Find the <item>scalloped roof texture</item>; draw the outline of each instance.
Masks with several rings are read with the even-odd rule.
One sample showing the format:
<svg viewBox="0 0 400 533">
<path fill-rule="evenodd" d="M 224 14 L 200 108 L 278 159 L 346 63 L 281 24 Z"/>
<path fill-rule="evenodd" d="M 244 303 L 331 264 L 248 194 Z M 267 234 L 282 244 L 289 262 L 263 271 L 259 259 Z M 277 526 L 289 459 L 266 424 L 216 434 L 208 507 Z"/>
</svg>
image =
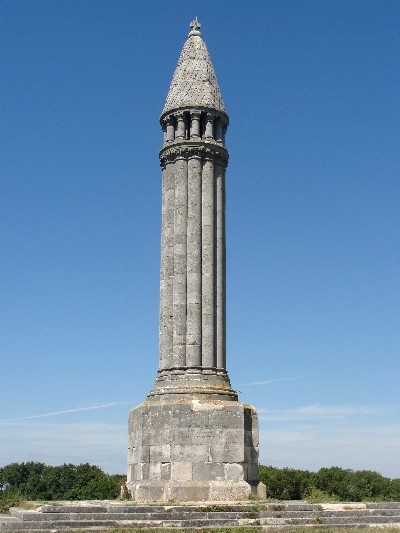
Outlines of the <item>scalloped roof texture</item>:
<svg viewBox="0 0 400 533">
<path fill-rule="evenodd" d="M 200 35 L 190 35 L 183 47 L 170 87 L 164 108 L 163 113 L 173 109 L 191 106 L 195 107 L 199 106 L 211 108 L 224 112 L 224 105 L 212 63 L 206 46 Z"/>
</svg>

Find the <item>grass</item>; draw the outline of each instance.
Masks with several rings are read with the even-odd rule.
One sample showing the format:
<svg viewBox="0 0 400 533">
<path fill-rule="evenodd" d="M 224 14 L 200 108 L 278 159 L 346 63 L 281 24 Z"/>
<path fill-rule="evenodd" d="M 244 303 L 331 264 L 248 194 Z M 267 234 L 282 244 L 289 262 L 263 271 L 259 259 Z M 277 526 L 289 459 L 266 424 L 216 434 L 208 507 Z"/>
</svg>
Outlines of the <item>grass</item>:
<svg viewBox="0 0 400 533">
<path fill-rule="evenodd" d="M 217 504 L 213 504 L 203 507 L 199 507 L 193 510 L 196 512 L 206 512 L 204 513 L 211 512 L 229 512 L 233 509 L 231 507 L 223 506 Z"/>
<path fill-rule="evenodd" d="M 333 527 L 329 528 L 319 528 L 315 526 L 304 527 L 289 529 L 285 529 L 285 533 L 374 533 L 400 533 L 400 527 L 387 526 L 369 527 L 360 527 L 352 528 L 343 527 L 337 528 Z M 237 527 L 233 528 L 225 527 L 220 528 L 151 528 L 147 530 L 153 533 L 241 533 L 260 533 L 260 528 L 244 527 Z M 143 533 L 143 528 L 138 528 L 127 526 L 113 528 L 91 529 L 91 533 Z M 84 530 L 78 529 L 73 530 L 67 529 L 68 533 L 86 533 Z M 270 526 L 266 526 L 265 530 L 273 531 Z M 16 531 L 12 533 L 24 533 Z"/>
<path fill-rule="evenodd" d="M 307 495 L 305 499 L 308 503 L 336 503 L 341 502 L 339 498 L 321 490 L 320 489 L 312 488 L 308 494 Z"/>
</svg>

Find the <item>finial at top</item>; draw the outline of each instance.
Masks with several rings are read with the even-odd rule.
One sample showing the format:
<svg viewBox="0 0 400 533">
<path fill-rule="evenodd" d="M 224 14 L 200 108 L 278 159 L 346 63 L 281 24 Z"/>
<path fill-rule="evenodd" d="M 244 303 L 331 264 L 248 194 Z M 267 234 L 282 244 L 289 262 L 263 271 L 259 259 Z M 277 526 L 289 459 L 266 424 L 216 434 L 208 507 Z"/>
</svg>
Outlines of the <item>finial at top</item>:
<svg viewBox="0 0 400 533">
<path fill-rule="evenodd" d="M 196 15 L 196 19 L 191 22 L 190 25 L 191 30 L 189 34 L 189 36 L 195 35 L 199 36 L 201 35 L 200 31 L 199 31 L 201 27 L 201 23 L 198 20 Z"/>
</svg>

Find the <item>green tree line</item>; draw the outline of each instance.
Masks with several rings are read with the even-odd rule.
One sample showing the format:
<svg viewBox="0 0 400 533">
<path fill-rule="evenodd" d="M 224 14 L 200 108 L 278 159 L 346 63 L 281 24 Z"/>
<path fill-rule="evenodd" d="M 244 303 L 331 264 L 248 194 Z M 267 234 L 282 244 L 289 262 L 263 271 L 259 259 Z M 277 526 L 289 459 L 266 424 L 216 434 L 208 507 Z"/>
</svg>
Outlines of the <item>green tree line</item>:
<svg viewBox="0 0 400 533">
<path fill-rule="evenodd" d="M 47 501 L 58 500 L 112 499 L 119 498 L 121 486 L 125 481 L 125 476 L 119 475 L 109 475 L 103 472 L 99 467 L 86 464 L 75 465 L 71 464 L 64 464 L 60 466 L 49 466 L 39 462 L 29 462 L 25 463 L 13 463 L 0 468 L 0 512 L 6 511 L 10 506 L 18 504 L 21 500 L 43 500 Z"/>
<path fill-rule="evenodd" d="M 322 468 L 318 472 L 288 468 L 276 468 L 272 466 L 259 466 L 261 480 L 267 487 L 267 497 L 282 500 L 295 500 L 306 499 L 347 501 L 351 502 L 362 501 L 400 501 L 400 479 L 390 479 L 376 472 L 367 470 L 355 471 L 338 467 Z"/>
<path fill-rule="evenodd" d="M 16 505 L 23 500 L 36 500 L 43 501 L 62 500 L 115 499 L 120 496 L 120 489 L 126 478 L 122 475 L 108 475 L 98 467 L 87 464 L 73 465 L 50 466 L 37 462 L 13 463 L 0 468 L 0 512 L 4 512 L 12 505 Z M 303 499 L 349 501 L 400 501 L 400 479 L 389 479 L 376 472 L 370 471 L 355 471 L 336 467 L 322 468 L 317 472 L 287 468 L 280 468 L 260 465 L 260 480 L 267 486 L 267 498 L 282 500 L 298 500 Z"/>
</svg>

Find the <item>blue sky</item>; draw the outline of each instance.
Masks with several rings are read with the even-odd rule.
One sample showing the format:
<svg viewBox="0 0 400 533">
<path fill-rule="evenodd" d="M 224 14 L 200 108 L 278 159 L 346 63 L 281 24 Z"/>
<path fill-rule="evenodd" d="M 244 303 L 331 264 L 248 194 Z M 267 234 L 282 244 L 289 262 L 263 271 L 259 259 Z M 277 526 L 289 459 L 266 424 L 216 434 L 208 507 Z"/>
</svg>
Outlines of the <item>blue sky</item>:
<svg viewBox="0 0 400 533">
<path fill-rule="evenodd" d="M 3 0 L 0 33 L 1 58 L 0 119 L 0 356 L 1 360 L 0 465 L 32 459 L 50 464 L 91 462 L 110 472 L 125 472 L 128 410 L 144 400 L 153 383 L 157 369 L 161 176 L 158 159 L 162 138 L 158 120 L 191 19 L 198 15 L 230 118 L 227 140 L 230 157 L 227 178 L 228 298 L 228 372 L 241 400 L 256 405 L 260 416 L 260 463 L 316 470 L 324 465 L 376 470 L 390 477 L 400 477 L 399 449 L 400 435 L 400 277 L 399 212 L 400 127 L 400 3 L 396 0 L 297 0 L 230 2 L 89 0 L 49 1 Z"/>
</svg>

